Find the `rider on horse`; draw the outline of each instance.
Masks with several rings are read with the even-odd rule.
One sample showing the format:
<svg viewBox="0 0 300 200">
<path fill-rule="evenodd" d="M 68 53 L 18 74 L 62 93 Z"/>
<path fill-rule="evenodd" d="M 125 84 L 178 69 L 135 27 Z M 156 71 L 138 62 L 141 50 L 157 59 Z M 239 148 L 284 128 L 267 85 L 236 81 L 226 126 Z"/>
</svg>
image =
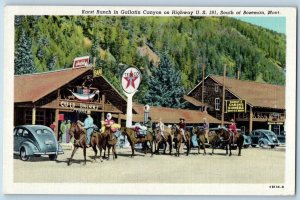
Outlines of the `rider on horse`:
<svg viewBox="0 0 300 200">
<path fill-rule="evenodd" d="M 185 119 L 184 118 L 180 118 L 179 126 L 180 132 L 182 135 L 185 142 L 187 141 L 185 136 L 185 132 L 186 126 Z"/>
<path fill-rule="evenodd" d="M 102 125 L 101 132 L 102 134 L 105 130 L 109 129 L 110 130 L 110 134 L 111 134 L 115 133 L 120 126 L 119 124 L 116 124 L 112 118 L 112 114 L 110 113 L 108 113 L 105 120 L 104 121 Z M 110 135 L 112 136 L 114 135 Z"/>
<path fill-rule="evenodd" d="M 234 136 L 237 132 L 237 128 L 235 123 L 233 119 L 231 119 L 231 124 L 230 124 L 228 129 L 232 132 L 234 133 Z"/>
<path fill-rule="evenodd" d="M 148 117 L 148 120 L 145 124 L 147 128 L 147 131 L 151 133 L 153 133 L 153 128 L 152 130 L 153 124 L 152 122 L 151 119 L 152 121 L 151 117 Z"/>
<path fill-rule="evenodd" d="M 85 132 L 86 132 L 87 136 L 87 143 L 88 147 L 90 144 L 90 140 L 92 132 L 93 134 L 94 127 L 93 118 L 91 116 L 91 111 L 88 110 L 87 112 L 87 116 L 85 120 L 83 121 L 85 122 L 81 122 L 80 120 L 77 121 L 80 126 L 81 129 Z"/>
</svg>

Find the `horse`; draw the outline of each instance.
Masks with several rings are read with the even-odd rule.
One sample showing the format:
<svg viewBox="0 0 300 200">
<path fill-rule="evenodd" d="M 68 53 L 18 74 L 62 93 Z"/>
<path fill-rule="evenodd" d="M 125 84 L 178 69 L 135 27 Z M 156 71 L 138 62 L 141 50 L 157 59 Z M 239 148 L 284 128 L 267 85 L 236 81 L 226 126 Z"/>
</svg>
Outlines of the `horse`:
<svg viewBox="0 0 300 200">
<path fill-rule="evenodd" d="M 80 127 L 77 123 L 73 122 L 69 131 L 69 134 L 74 137 L 74 147 L 70 159 L 69 157 L 68 165 L 71 165 L 72 163 L 72 159 L 74 155 L 78 148 L 83 148 L 84 161 L 84 165 L 86 165 L 86 158 L 87 138 L 87 132 L 80 128 Z"/>
<path fill-rule="evenodd" d="M 226 151 L 226 155 L 228 155 L 228 145 L 229 147 L 229 156 L 233 155 L 232 154 L 231 149 L 233 144 L 236 144 L 238 148 L 238 156 L 241 156 L 241 150 L 243 146 L 244 140 L 244 139 L 243 135 L 239 133 L 234 133 L 224 128 L 222 128 L 218 130 L 217 133 L 222 140 L 221 141 L 225 143 Z"/>
<path fill-rule="evenodd" d="M 91 145 L 93 149 L 95 154 L 94 159 L 94 161 L 96 161 L 97 151 L 97 147 L 98 147 L 100 154 L 100 161 L 103 162 L 102 155 L 102 150 L 105 150 L 106 148 L 106 135 L 103 133 L 94 131 L 91 137 Z"/>
<path fill-rule="evenodd" d="M 151 143 L 150 144 L 151 154 L 152 157 L 153 155 L 153 146 L 154 138 L 151 132 L 147 131 L 146 135 L 143 137 L 136 137 L 135 130 L 130 129 L 132 128 L 128 128 L 124 127 L 126 128 L 122 128 L 122 134 L 126 135 L 128 139 L 129 144 L 130 142 L 132 152 L 131 157 L 135 156 L 134 155 L 135 144 L 141 143 L 144 144 L 145 149 L 144 147 L 145 152 L 143 153 L 147 154 L 147 146 L 148 148 L 147 142 Z"/>
<path fill-rule="evenodd" d="M 205 140 L 206 140 L 205 131 L 203 128 L 197 127 L 195 128 L 194 126 L 193 131 L 196 134 L 198 143 L 199 143 L 198 148 L 198 154 L 200 154 L 200 144 L 201 144 L 204 150 L 204 154 L 202 155 L 206 155 Z M 212 148 L 212 152 L 211 155 L 213 155 L 214 154 L 214 150 L 217 146 L 220 140 L 218 134 L 214 131 L 209 131 L 208 134 L 208 141 Z"/>
<path fill-rule="evenodd" d="M 103 137 L 106 139 L 104 139 L 105 143 L 104 148 L 104 157 L 105 159 L 106 146 L 108 150 L 108 155 L 107 160 L 109 160 L 110 156 L 110 149 L 112 148 L 113 159 L 117 159 L 116 146 L 117 142 L 117 138 L 111 130 L 111 129 L 112 128 L 109 127 L 105 128 L 105 129 L 103 133 Z"/>
<path fill-rule="evenodd" d="M 162 143 L 164 144 L 164 149 L 163 154 L 166 154 L 166 147 L 168 142 L 169 148 L 169 155 L 171 155 L 172 151 L 172 132 L 170 127 L 164 125 L 164 131 L 163 135 L 165 136 L 162 136 L 160 128 L 156 128 L 155 139 L 155 153 L 158 154 L 159 154 L 159 144 Z"/>
<path fill-rule="evenodd" d="M 188 156 L 190 151 L 191 143 L 191 135 L 189 131 L 185 130 L 185 137 L 186 141 L 184 141 L 184 138 L 181 132 L 181 131 L 178 126 L 174 125 L 172 127 L 172 131 L 174 135 L 174 139 L 173 140 L 175 143 L 175 147 L 176 151 L 175 156 L 180 156 L 180 148 L 183 142 L 184 143 L 185 143 L 187 147 L 187 151 L 186 156 Z"/>
</svg>

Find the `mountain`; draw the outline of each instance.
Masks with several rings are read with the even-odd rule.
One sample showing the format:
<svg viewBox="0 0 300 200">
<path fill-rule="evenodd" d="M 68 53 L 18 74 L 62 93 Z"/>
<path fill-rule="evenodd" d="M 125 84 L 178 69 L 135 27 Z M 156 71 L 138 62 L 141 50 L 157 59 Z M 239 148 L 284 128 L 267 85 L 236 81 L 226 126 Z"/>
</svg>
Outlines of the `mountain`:
<svg viewBox="0 0 300 200">
<path fill-rule="evenodd" d="M 162 53 L 166 53 L 171 59 L 172 66 L 180 72 L 182 85 L 187 92 L 202 78 L 202 66 L 205 65 L 205 74 L 223 75 L 223 65 L 227 66 L 227 75 L 233 77 L 239 70 L 241 79 L 285 85 L 286 41 L 285 35 L 232 18 L 226 17 L 130 17 L 108 16 L 15 16 L 15 48 L 20 43 L 23 30 L 30 41 L 33 63 L 36 71 L 38 72 L 71 67 L 75 57 L 91 55 L 97 58 L 96 64 L 101 67 L 108 78 L 114 77 L 113 84 L 119 84 L 119 76 L 126 65 L 139 67 L 142 72 L 144 80 L 148 80 L 159 64 L 159 58 Z M 147 88 L 147 81 L 143 82 L 140 87 Z M 141 100 L 144 96 L 140 93 L 137 100 Z M 16 58 L 18 53 L 16 48 Z"/>
</svg>

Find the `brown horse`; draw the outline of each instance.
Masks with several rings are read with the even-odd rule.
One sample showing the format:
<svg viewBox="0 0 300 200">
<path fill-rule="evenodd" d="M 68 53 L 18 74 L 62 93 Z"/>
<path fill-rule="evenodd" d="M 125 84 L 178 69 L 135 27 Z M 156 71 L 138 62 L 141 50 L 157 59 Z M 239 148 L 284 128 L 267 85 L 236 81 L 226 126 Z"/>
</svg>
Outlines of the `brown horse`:
<svg viewBox="0 0 300 200">
<path fill-rule="evenodd" d="M 70 135 L 74 137 L 74 148 L 70 158 L 69 157 L 68 165 L 71 165 L 72 163 L 72 159 L 74 155 L 78 148 L 83 148 L 84 160 L 84 165 L 86 165 L 86 155 L 87 141 L 87 136 L 86 131 L 82 130 L 77 123 L 73 122 L 69 131 Z"/>
<path fill-rule="evenodd" d="M 174 133 L 174 137 L 173 141 L 175 142 L 175 147 L 176 151 L 175 156 L 180 156 L 180 148 L 183 142 L 184 143 L 185 143 L 187 147 L 186 157 L 187 156 L 188 156 L 190 151 L 191 143 L 191 133 L 190 135 L 189 131 L 185 130 L 185 137 L 186 141 L 184 141 L 184 137 L 181 132 L 181 131 L 178 126 L 174 125 L 172 127 L 172 132 Z"/>
<path fill-rule="evenodd" d="M 197 136 L 197 140 L 199 145 L 198 146 L 198 154 L 200 154 L 200 144 L 201 144 L 204 150 L 204 155 L 206 155 L 205 140 L 206 142 L 205 130 L 203 128 L 197 127 L 195 128 L 194 126 L 193 131 Z M 211 155 L 214 154 L 214 150 L 217 146 L 219 141 L 219 137 L 217 133 L 214 131 L 209 131 L 208 134 L 208 138 L 207 138 L 210 145 L 211 145 L 212 151 Z"/>
<path fill-rule="evenodd" d="M 106 148 L 106 138 L 104 133 L 96 132 L 96 131 L 92 134 L 91 139 L 91 145 L 95 153 L 94 160 L 95 162 L 96 160 L 97 152 L 97 148 L 99 149 L 100 155 L 100 161 L 103 162 L 102 155 L 102 150 L 105 150 Z"/>
<path fill-rule="evenodd" d="M 111 128 L 105 128 L 105 130 L 103 134 L 104 140 L 105 140 L 104 151 L 104 159 L 105 157 L 106 147 L 108 150 L 108 155 L 107 159 L 109 160 L 110 156 L 110 149 L 112 148 L 113 159 L 117 159 L 116 147 L 117 139 L 117 138 L 111 130 Z"/>
<path fill-rule="evenodd" d="M 241 150 L 243 146 L 244 140 L 244 138 L 242 134 L 238 133 L 235 134 L 227 129 L 223 128 L 222 128 L 218 130 L 217 133 L 222 140 L 225 144 L 226 150 L 226 155 L 228 155 L 228 145 L 229 147 L 229 156 L 233 155 L 232 154 L 231 149 L 232 149 L 232 145 L 236 144 L 238 148 L 238 156 L 241 156 Z"/>
<path fill-rule="evenodd" d="M 150 144 L 151 156 L 153 156 L 153 143 L 154 139 L 153 134 L 147 131 L 145 137 L 136 137 L 135 131 L 130 128 L 125 128 L 127 127 L 123 128 L 122 129 L 122 133 L 127 136 L 128 142 L 130 143 L 132 152 L 131 157 L 135 156 L 134 155 L 135 145 L 139 143 L 145 144 L 144 145 L 145 149 L 144 150 L 145 152 L 143 153 L 147 154 L 147 146 L 148 148 L 147 142 L 151 143 Z"/>
<path fill-rule="evenodd" d="M 163 143 L 164 145 L 164 149 L 163 154 L 166 154 L 166 148 L 168 143 L 169 147 L 169 155 L 171 155 L 172 151 L 172 137 L 173 137 L 171 128 L 164 126 L 164 132 L 162 137 L 161 131 L 159 127 L 156 129 L 155 140 L 155 153 L 158 154 L 159 154 L 159 147 L 160 143 Z"/>
</svg>

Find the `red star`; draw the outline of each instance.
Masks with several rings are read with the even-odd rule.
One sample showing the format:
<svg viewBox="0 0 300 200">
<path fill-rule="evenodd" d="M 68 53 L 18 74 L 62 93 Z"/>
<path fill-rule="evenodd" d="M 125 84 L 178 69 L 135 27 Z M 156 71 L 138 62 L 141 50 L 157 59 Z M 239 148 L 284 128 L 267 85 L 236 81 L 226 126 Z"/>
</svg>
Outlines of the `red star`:
<svg viewBox="0 0 300 200">
<path fill-rule="evenodd" d="M 134 77 L 133 74 L 132 70 L 131 72 L 130 72 L 128 77 L 124 77 L 124 78 L 127 82 L 126 90 L 130 85 L 134 88 L 135 90 L 135 86 L 134 82 L 137 78 L 138 80 L 138 77 Z"/>
</svg>

